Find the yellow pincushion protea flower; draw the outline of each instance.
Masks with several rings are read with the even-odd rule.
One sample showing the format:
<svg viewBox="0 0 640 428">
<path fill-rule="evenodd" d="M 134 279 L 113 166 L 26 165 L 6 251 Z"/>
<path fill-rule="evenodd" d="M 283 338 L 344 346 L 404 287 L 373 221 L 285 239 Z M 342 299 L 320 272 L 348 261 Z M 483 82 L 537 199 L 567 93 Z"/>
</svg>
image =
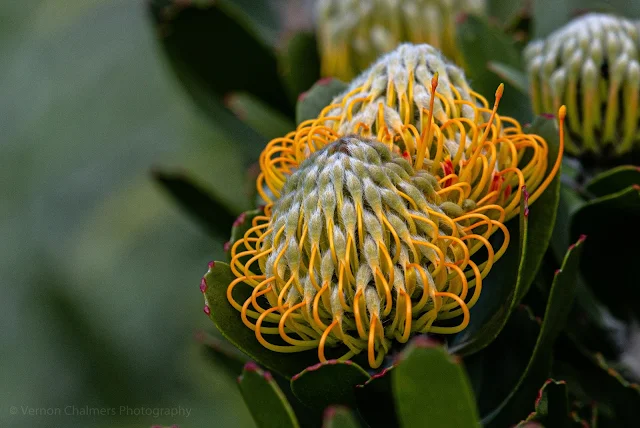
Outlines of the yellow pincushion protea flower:
<svg viewBox="0 0 640 428">
<path fill-rule="evenodd" d="M 524 51 L 529 76 L 530 88 L 534 111 L 540 113 L 556 111 L 562 103 L 567 106 L 568 128 L 572 138 L 567 144 L 567 151 L 575 155 L 586 153 L 600 155 L 611 153 L 615 156 L 627 153 L 640 143 L 640 111 L 639 107 L 640 87 L 640 23 L 619 17 L 602 14 L 592 13 L 577 18 L 545 39 L 531 42 Z"/>
<path fill-rule="evenodd" d="M 257 181 L 258 191 L 267 203 L 263 215 L 255 217 L 244 237 L 233 244 L 231 251 L 231 268 L 236 278 L 228 287 L 227 298 L 263 346 L 275 352 L 296 352 L 317 349 L 319 360 L 326 361 L 327 348 L 342 349 L 341 360 L 348 359 L 366 350 L 370 367 L 379 367 L 394 341 L 406 342 L 413 333 L 452 334 L 463 330 L 470 320 L 469 310 L 479 299 L 483 279 L 509 245 L 509 233 L 503 223 L 516 214 L 522 196 L 534 202 L 551 181 L 559 168 L 562 147 L 550 174 L 546 176 L 548 148 L 541 136 L 524 134 L 516 120 L 496 114 L 503 87 L 498 88 L 494 108 L 465 85 L 456 87 L 449 78 L 447 87 L 439 93 L 439 75 L 424 62 L 424 49 L 416 46 L 417 64 L 425 64 L 431 76 L 428 89 L 412 70 L 408 70 L 406 89 L 401 91 L 388 74 L 384 97 L 372 89 L 377 81 L 373 72 L 355 81 L 358 85 L 339 97 L 316 118 L 300 124 L 297 130 L 269 142 L 260 159 L 261 172 Z M 254 288 L 250 297 L 243 302 L 235 300 L 233 290 L 244 282 Z M 500 248 L 494 249 L 488 238 L 499 229 L 505 237 Z M 372 121 L 358 112 L 376 111 Z M 426 109 L 415 93 L 429 100 Z M 482 248 L 482 260 L 471 259 Z M 436 102 L 441 104 L 441 114 L 436 114 Z"/>
<path fill-rule="evenodd" d="M 472 13 L 484 16 L 486 8 L 484 0 L 318 0 L 317 7 L 318 44 L 321 57 L 321 75 L 335 77 L 348 81 L 365 69 L 382 54 L 394 50 L 401 42 L 427 43 L 441 50 L 448 57 L 456 62 L 460 62 L 460 55 L 455 40 L 455 18 L 458 13 Z"/>
</svg>

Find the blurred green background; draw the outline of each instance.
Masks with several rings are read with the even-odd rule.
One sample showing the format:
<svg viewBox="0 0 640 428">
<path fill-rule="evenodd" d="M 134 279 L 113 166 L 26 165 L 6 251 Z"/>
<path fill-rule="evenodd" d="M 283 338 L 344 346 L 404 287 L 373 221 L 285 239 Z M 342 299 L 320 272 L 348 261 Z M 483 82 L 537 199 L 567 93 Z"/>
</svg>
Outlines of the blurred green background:
<svg viewBox="0 0 640 428">
<path fill-rule="evenodd" d="M 247 207 L 239 150 L 195 108 L 163 60 L 144 2 L 137 0 L 12 0 L 0 2 L 0 252 L 0 283 L 3 290 L 0 311 L 0 427 L 139 427 L 177 424 L 183 427 L 226 426 L 253 426 L 233 379 L 216 374 L 192 336 L 195 330 L 212 325 L 202 312 L 203 300 L 197 286 L 209 260 L 222 259 L 222 241 L 208 237 L 151 181 L 150 170 L 155 165 L 184 168 L 204 182 L 211 183 L 237 212 Z M 161 417 L 126 415 L 119 406 L 135 409 L 182 408 L 182 415 Z M 104 416 L 65 415 L 68 411 L 81 412 L 86 408 L 115 410 Z M 59 413 L 53 416 L 24 414 L 30 411 Z"/>
</svg>

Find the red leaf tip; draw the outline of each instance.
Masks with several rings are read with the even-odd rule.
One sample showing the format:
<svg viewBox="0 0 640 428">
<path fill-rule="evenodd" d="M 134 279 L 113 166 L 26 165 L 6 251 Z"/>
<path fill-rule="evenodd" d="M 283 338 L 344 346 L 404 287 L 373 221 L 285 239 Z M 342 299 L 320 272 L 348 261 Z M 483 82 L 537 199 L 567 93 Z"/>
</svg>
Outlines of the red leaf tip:
<svg viewBox="0 0 640 428">
<path fill-rule="evenodd" d="M 259 366 L 254 362 L 252 361 L 248 361 L 244 366 L 243 370 L 249 372 L 256 372 L 260 370 Z"/>
<path fill-rule="evenodd" d="M 524 213 L 525 217 L 528 217 L 529 213 L 529 206 L 528 202 L 529 198 L 529 194 L 526 188 L 526 186 L 522 186 L 522 190 L 524 203 Z"/>
</svg>

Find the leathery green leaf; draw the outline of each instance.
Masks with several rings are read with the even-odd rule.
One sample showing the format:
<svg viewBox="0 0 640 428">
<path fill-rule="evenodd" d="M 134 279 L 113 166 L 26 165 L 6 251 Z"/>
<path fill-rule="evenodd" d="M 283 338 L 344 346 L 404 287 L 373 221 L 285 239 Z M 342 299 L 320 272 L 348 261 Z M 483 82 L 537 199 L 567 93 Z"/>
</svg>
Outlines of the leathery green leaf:
<svg viewBox="0 0 640 428">
<path fill-rule="evenodd" d="M 262 370 L 253 362 L 250 362 L 245 365 L 242 373 L 238 379 L 239 388 L 254 420 L 259 428 L 285 427 L 298 428 L 299 424 L 293 411 L 285 396 L 276 383 L 270 373 Z"/>
<path fill-rule="evenodd" d="M 468 427 L 480 426 L 476 404 L 469 380 L 461 362 L 436 343 L 424 337 L 416 337 L 400 355 L 400 361 L 391 373 L 396 409 L 401 426 L 406 428 L 424 426 L 426 419 L 431 428 Z"/>
<path fill-rule="evenodd" d="M 348 361 L 331 360 L 308 367 L 291 378 L 291 388 L 295 396 L 304 404 L 312 408 L 324 408 L 332 404 L 340 404 L 352 407 L 356 405 L 355 389 L 356 385 L 364 383 L 370 378 L 367 372 L 355 363 Z"/>
<path fill-rule="evenodd" d="M 359 425 L 352 411 L 345 407 L 341 406 L 331 406 L 326 409 L 324 415 L 322 428 L 358 428 Z"/>
<path fill-rule="evenodd" d="M 564 328 L 569 312 L 567 308 L 571 306 L 574 298 L 577 281 L 577 275 L 581 254 L 584 247 L 585 238 L 581 237 L 578 242 L 570 247 L 566 255 L 561 268 L 555 273 L 539 335 L 526 367 L 517 383 L 506 398 L 489 414 L 483 417 L 483 425 L 498 427 L 512 424 L 522 417 L 521 413 L 526 406 L 535 399 L 539 386 L 549 375 L 551 357 L 555 340 Z"/>
</svg>

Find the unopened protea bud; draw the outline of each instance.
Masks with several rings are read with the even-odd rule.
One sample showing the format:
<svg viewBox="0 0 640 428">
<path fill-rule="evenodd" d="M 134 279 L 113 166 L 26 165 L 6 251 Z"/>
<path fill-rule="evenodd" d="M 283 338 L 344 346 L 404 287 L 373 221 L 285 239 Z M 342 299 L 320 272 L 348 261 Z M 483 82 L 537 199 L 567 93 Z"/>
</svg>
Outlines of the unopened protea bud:
<svg viewBox="0 0 640 428">
<path fill-rule="evenodd" d="M 321 54 L 323 75 L 337 77 L 344 80 L 349 80 L 366 68 L 382 54 L 395 49 L 401 42 L 428 43 L 437 48 L 454 61 L 459 61 L 460 55 L 455 43 L 455 16 L 459 13 L 485 14 L 485 0 L 319 0 L 317 4 L 317 20 L 319 49 Z"/>
<path fill-rule="evenodd" d="M 568 126 L 573 142 L 568 141 L 566 150 L 575 155 L 586 153 L 597 155 L 619 155 L 628 152 L 640 142 L 638 98 L 640 94 L 640 24 L 623 18 L 601 14 L 591 13 L 577 18 L 545 39 L 530 43 L 524 53 L 528 70 L 533 107 L 536 113 L 553 112 L 562 104 L 566 104 Z"/>
<path fill-rule="evenodd" d="M 318 118 L 301 123 L 296 131 L 270 142 L 261 155 L 257 188 L 266 203 L 264 215 L 253 218 L 252 228 L 231 247 L 231 268 L 237 278 L 228 287 L 227 299 L 242 315 L 242 319 L 266 348 L 283 353 L 317 349 L 320 361 L 326 359 L 325 348 L 343 349 L 342 360 L 366 350 L 371 368 L 379 366 L 393 341 L 405 342 L 413 333 L 454 333 L 463 330 L 469 322 L 469 308 L 475 304 L 482 290 L 482 280 L 509 245 L 509 234 L 503 223 L 516 213 L 521 200 L 530 191 L 529 204 L 536 200 L 553 178 L 560 163 L 560 154 L 548 175 L 548 146 L 540 136 L 523 134 L 517 121 L 496 114 L 503 87 L 499 87 L 493 109 L 462 80 L 467 91 L 464 96 L 451 81 L 444 95 L 436 91 L 439 74 L 430 74 L 430 88 L 407 72 L 406 89 L 398 89 L 393 74 L 385 74 L 384 96 L 372 95 L 368 75 L 361 76 L 350 91 L 324 110 Z M 236 301 L 233 289 L 245 283 L 254 288 L 249 299 Z M 424 50 L 417 49 L 415 62 L 434 72 Z M 498 230 L 505 236 L 500 248 L 493 248 L 488 238 Z M 419 84 L 428 103 L 426 108 L 414 98 Z M 373 121 L 359 121 L 370 105 L 376 113 Z M 441 102 L 442 115 L 435 112 L 436 98 Z M 482 248 L 480 260 L 470 258 Z M 560 109 L 561 125 L 565 111 Z"/>
</svg>

